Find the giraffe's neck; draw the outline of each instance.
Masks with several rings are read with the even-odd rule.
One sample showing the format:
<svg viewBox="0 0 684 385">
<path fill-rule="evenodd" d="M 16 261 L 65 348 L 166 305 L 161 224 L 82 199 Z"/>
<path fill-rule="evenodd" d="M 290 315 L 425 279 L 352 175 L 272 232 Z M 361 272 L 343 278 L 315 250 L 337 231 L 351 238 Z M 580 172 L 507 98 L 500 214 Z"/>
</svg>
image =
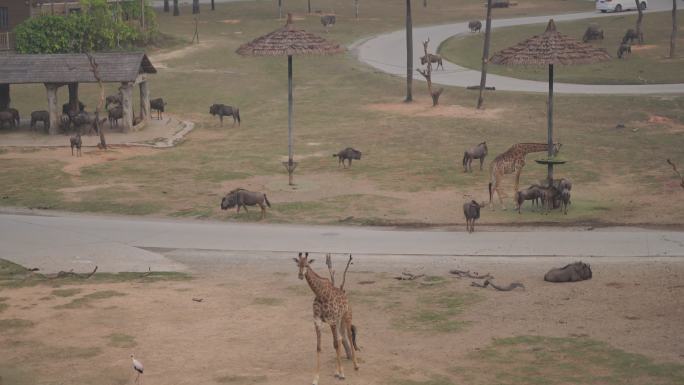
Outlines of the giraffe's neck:
<svg viewBox="0 0 684 385">
<path fill-rule="evenodd" d="M 324 288 L 331 282 L 326 279 L 321 277 L 312 270 L 311 267 L 307 267 L 307 269 L 305 273 L 305 277 L 309 286 L 316 296 L 317 297 L 321 297 L 324 293 Z"/>
<path fill-rule="evenodd" d="M 540 152 L 544 152 L 548 151 L 548 144 L 546 143 L 520 143 L 515 145 L 522 154 L 524 156 L 530 153 Z"/>
</svg>

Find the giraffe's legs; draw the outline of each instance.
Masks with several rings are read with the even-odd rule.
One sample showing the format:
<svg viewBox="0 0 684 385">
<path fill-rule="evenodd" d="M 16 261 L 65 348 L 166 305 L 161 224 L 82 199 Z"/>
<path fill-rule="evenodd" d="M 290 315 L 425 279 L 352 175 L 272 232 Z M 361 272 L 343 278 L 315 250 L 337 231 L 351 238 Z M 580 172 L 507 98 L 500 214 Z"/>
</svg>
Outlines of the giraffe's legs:
<svg viewBox="0 0 684 385">
<path fill-rule="evenodd" d="M 315 329 L 317 340 L 317 349 L 316 364 L 316 368 L 314 378 L 312 384 L 314 385 L 318 385 L 320 369 L 320 365 L 321 343 L 321 332 L 322 322 L 320 318 L 315 318 L 314 321 Z"/>
<path fill-rule="evenodd" d="M 518 191 L 519 187 L 519 181 L 522 170 L 522 168 L 520 168 L 515 171 L 516 172 L 515 177 L 514 196 L 515 198 L 515 193 Z"/>
<path fill-rule="evenodd" d="M 336 370 L 335 377 L 340 379 L 344 379 L 345 377 L 342 366 L 341 361 L 341 355 L 340 348 L 342 344 L 341 337 L 339 332 L 341 323 L 339 319 L 335 324 L 330 325 L 333 337 L 333 338 L 337 340 L 337 343 L 335 347 L 336 353 Z"/>
<path fill-rule="evenodd" d="M 492 187 L 493 192 L 495 192 L 497 196 L 502 207 L 502 210 L 506 210 L 505 204 L 503 203 L 502 194 L 500 186 L 500 181 L 501 181 L 503 177 L 503 173 L 501 173 L 497 172 L 494 176 L 494 181 Z M 492 202 L 492 210 L 494 210 L 494 205 Z"/>
<path fill-rule="evenodd" d="M 347 330 L 347 328 L 343 326 L 341 329 L 342 343 L 345 353 L 347 359 L 351 359 L 352 355 L 349 341 L 351 337 L 351 332 Z"/>
<path fill-rule="evenodd" d="M 349 320 L 345 320 L 344 325 L 345 323 L 344 328 L 346 331 L 346 335 L 349 339 L 352 346 L 351 351 L 351 358 L 354 365 L 354 370 L 359 370 L 359 368 L 357 360 L 355 353 L 355 349 L 353 347 L 353 341 L 351 341 L 352 335 L 352 326 L 350 318 Z"/>
</svg>

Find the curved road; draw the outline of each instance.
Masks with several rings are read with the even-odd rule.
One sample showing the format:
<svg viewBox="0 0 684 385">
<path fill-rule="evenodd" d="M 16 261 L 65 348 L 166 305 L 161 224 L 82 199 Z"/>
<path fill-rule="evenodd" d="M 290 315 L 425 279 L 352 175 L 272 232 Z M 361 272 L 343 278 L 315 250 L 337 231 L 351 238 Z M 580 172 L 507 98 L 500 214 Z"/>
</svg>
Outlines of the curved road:
<svg viewBox="0 0 684 385">
<path fill-rule="evenodd" d="M 406 77 L 405 29 L 355 42 L 349 47 L 361 61 L 381 71 L 397 76 Z M 614 85 L 592 85 L 555 83 L 554 92 L 581 94 L 649 94 L 684 93 L 684 84 Z M 413 51 L 415 55 L 414 63 L 419 63 L 423 51 L 422 42 L 429 37 L 433 47 L 437 47 L 444 41 L 452 36 L 470 33 L 466 22 L 451 24 L 414 28 L 413 32 L 414 46 Z M 444 71 L 433 71 L 433 82 L 444 85 L 465 87 L 480 84 L 480 71 L 470 70 L 444 60 Z M 551 17 L 556 21 L 565 21 L 585 19 L 597 17 L 609 17 L 616 14 L 611 13 L 583 12 L 570 14 L 506 19 L 493 19 L 492 29 L 517 25 L 540 24 L 540 32 Z M 548 83 L 518 79 L 497 75 L 487 74 L 487 86 L 493 86 L 499 90 L 548 93 Z M 649 12 L 659 12 L 671 10 L 672 4 L 670 0 L 649 0 Z M 422 77 L 415 75 L 414 79 L 424 81 Z"/>
</svg>

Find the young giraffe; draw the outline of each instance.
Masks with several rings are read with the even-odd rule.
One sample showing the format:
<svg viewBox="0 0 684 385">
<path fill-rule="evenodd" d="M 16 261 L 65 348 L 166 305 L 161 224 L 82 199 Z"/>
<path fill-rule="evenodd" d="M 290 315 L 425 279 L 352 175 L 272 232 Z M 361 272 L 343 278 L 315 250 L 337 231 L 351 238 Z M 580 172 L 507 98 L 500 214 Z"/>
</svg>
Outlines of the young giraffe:
<svg viewBox="0 0 684 385">
<path fill-rule="evenodd" d="M 519 143 L 513 145 L 505 152 L 497 156 L 490 165 L 489 199 L 493 211 L 495 206 L 492 204 L 493 192 L 496 191 L 503 210 L 507 210 L 502 199 L 502 194 L 500 190 L 500 184 L 502 179 L 505 174 L 515 173 L 515 183 L 514 194 L 518 191 L 520 174 L 525 164 L 525 158 L 528 153 L 541 152 L 548 151 L 548 143 Z M 561 146 L 560 142 L 554 145 L 554 155 L 557 154 Z"/>
<path fill-rule="evenodd" d="M 352 346 L 351 355 L 355 370 L 359 369 L 355 353 L 358 348 L 356 344 L 356 335 L 355 328 L 352 324 L 352 311 L 345 292 L 332 284 L 330 280 L 321 277 L 313 271 L 310 265 L 315 259 L 308 260 L 308 251 L 303 257 L 300 251 L 298 258 L 293 258 L 299 268 L 299 279 L 305 279 L 315 295 L 313 305 L 313 315 L 317 341 L 317 357 L 316 370 L 313 381 L 313 385 L 317 385 L 319 380 L 321 343 L 321 330 L 323 322 L 328 323 L 332 332 L 334 345 L 336 352 L 336 368 L 335 377 L 341 379 L 345 378 L 341 362 L 340 344 L 346 343 L 349 337 Z"/>
</svg>

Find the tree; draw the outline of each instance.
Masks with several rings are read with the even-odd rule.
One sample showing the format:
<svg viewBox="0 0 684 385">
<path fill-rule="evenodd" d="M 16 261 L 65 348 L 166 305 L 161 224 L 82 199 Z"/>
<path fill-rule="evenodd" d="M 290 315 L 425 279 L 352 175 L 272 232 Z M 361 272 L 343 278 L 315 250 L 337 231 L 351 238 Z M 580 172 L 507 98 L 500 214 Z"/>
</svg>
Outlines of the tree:
<svg viewBox="0 0 684 385">
<path fill-rule="evenodd" d="M 491 18 L 492 0 L 487 0 L 487 4 L 486 25 L 484 43 L 482 61 L 481 78 L 478 101 L 477 104 L 477 109 L 481 108 L 483 104 L 483 93 L 485 89 L 486 85 L 486 81 L 487 69 L 489 53 L 489 47 L 491 31 Z"/>
<path fill-rule="evenodd" d="M 170 11 L 169 4 L 169 0 L 164 0 L 163 10 L 166 14 L 167 13 Z M 212 4 L 213 2 L 213 0 L 212 0 Z"/>
<path fill-rule="evenodd" d="M 193 14 L 197 14 L 201 12 L 200 11 L 199 0 L 193 0 L 192 3 L 192 12 Z"/>
<path fill-rule="evenodd" d="M 359 18 L 359 0 L 354 0 L 355 13 L 355 17 L 357 21 Z"/>
<path fill-rule="evenodd" d="M 431 79 L 432 67 L 432 62 L 430 59 L 430 55 L 428 52 L 429 37 L 428 40 L 423 42 L 424 52 L 425 57 L 427 62 L 427 68 L 424 72 L 420 69 L 416 69 L 420 74 L 424 76 L 427 82 L 428 90 L 433 102 L 433 107 L 438 105 L 439 98 L 444 89 L 440 88 L 439 90 L 433 91 Z"/>
<path fill-rule="evenodd" d="M 97 146 L 103 149 L 107 149 L 106 141 L 102 127 L 100 125 L 101 122 L 99 117 L 101 112 L 104 105 L 105 97 L 105 93 L 101 78 L 99 72 L 98 68 L 98 64 L 92 55 L 88 52 L 85 52 L 88 58 L 90 63 L 91 70 L 94 76 L 98 83 L 99 89 L 100 90 L 98 102 L 95 112 L 95 127 L 100 137 L 100 144 Z"/>
<path fill-rule="evenodd" d="M 406 34 L 407 56 L 407 84 L 406 97 L 405 102 L 412 102 L 412 88 L 413 66 L 413 47 L 412 28 L 411 5 L 411 0 L 406 0 Z"/>
<path fill-rule="evenodd" d="M 178 0 L 173 0 L 173 5 L 174 9 L 173 12 L 173 16 L 179 16 L 180 13 L 179 8 Z"/>
<path fill-rule="evenodd" d="M 672 15 L 672 31 L 670 39 L 670 49 L 669 58 L 675 58 L 676 52 L 676 48 L 677 26 L 677 0 L 673 0 Z"/>
<path fill-rule="evenodd" d="M 640 0 L 635 0 L 638 12 L 638 16 L 636 24 L 636 33 L 638 37 L 638 43 L 643 45 L 642 19 L 643 21 L 643 10 L 640 4 Z"/>
<path fill-rule="evenodd" d="M 311 14 L 311 0 L 307 0 L 307 13 L 310 14 Z"/>
<path fill-rule="evenodd" d="M 211 0 L 211 10 L 214 11 L 215 9 L 215 1 L 213 0 Z"/>
</svg>

